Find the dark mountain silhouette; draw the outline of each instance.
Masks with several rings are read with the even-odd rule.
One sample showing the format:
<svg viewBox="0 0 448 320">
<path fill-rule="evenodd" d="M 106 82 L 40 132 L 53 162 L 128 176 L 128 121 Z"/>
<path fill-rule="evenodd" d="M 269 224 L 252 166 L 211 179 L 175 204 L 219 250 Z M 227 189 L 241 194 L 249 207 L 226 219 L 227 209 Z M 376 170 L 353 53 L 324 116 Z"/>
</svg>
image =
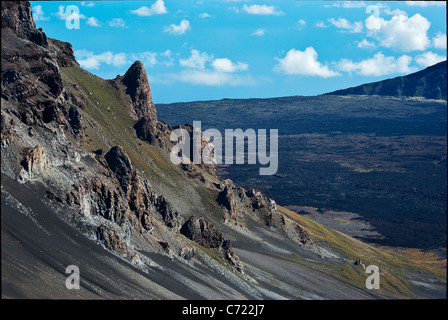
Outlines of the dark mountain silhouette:
<svg viewBox="0 0 448 320">
<path fill-rule="evenodd" d="M 447 99 L 447 61 L 445 60 L 422 70 L 408 75 L 371 83 L 327 93 L 327 95 L 375 95 L 399 97 L 423 97 L 429 99 Z"/>
</svg>

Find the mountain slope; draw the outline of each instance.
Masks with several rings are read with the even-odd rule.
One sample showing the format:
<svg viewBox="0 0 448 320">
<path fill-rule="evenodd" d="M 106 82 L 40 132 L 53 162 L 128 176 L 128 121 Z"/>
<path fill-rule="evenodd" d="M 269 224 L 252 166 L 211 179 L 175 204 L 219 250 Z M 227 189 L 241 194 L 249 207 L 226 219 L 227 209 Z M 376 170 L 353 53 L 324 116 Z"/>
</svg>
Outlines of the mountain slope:
<svg viewBox="0 0 448 320">
<path fill-rule="evenodd" d="M 447 99 L 447 61 L 445 60 L 422 70 L 405 76 L 401 76 L 391 79 L 365 84 L 358 86 L 327 93 L 327 95 L 376 95 L 398 97 L 423 97 L 429 99 Z"/>
<path fill-rule="evenodd" d="M 176 166 L 171 163 L 169 133 L 175 128 L 158 121 L 145 69 L 140 62 L 135 62 L 125 75 L 109 80 L 99 78 L 80 68 L 74 59 L 71 45 L 50 38 L 35 28 L 29 2 L 2 2 L 2 98 L 1 102 L 2 260 L 2 294 L 4 298 L 147 299 L 363 299 L 399 297 L 438 297 L 445 293 L 437 284 L 427 292 L 412 282 L 415 273 L 422 282 L 444 282 L 443 273 L 432 264 L 414 262 L 398 255 L 374 249 L 349 237 L 343 238 L 357 243 L 356 250 L 343 246 L 335 232 L 281 208 L 261 193 L 239 187 L 229 180 L 222 181 L 216 174 L 216 167 L 202 165 Z M 363 253 L 376 251 L 374 262 L 385 270 L 381 291 L 369 291 L 364 284 L 366 274 L 362 266 L 354 263 Z M 80 290 L 70 290 L 65 287 L 68 265 L 78 265 L 81 276 Z M 410 271 L 403 273 L 403 265 Z"/>
</svg>

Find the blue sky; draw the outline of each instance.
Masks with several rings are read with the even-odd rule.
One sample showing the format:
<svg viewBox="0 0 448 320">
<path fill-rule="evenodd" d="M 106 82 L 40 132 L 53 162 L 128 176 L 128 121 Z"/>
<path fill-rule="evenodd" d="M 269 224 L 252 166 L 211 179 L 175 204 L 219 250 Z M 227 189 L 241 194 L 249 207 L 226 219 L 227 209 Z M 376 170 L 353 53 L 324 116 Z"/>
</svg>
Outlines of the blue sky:
<svg viewBox="0 0 448 320">
<path fill-rule="evenodd" d="M 386 1 L 308 1 L 286 0 L 279 1 L 209 0 L 153 0 L 149 1 L 31 1 L 35 23 L 50 37 L 71 43 L 77 60 L 86 70 L 103 78 L 109 79 L 124 73 L 135 60 L 141 60 L 146 68 L 155 103 L 162 103 L 229 98 L 259 98 L 298 95 L 314 95 L 361 84 L 407 74 L 446 59 L 446 2 Z M 69 27 L 79 16 L 79 29 L 67 27 L 67 17 Z M 66 10 L 74 4 L 80 12 Z"/>
</svg>

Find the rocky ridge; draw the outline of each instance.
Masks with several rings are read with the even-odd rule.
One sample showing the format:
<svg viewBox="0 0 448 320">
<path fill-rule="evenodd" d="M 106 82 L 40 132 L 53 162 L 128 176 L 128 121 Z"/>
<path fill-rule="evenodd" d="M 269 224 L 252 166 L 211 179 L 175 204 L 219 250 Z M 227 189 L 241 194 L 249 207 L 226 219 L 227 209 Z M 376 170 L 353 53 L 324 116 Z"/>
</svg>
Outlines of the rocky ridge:
<svg viewBox="0 0 448 320">
<path fill-rule="evenodd" d="M 48 186 L 47 197 L 61 207 L 68 205 L 79 214 L 85 229 L 109 250 L 138 265 L 141 257 L 135 249 L 149 240 L 135 240 L 132 235 L 135 231 L 144 237 L 151 237 L 152 249 L 164 254 L 177 248 L 179 256 L 190 256 L 193 251 L 187 241 L 169 242 L 159 236 L 165 228 L 174 234 L 178 233 L 203 247 L 216 249 L 235 270 L 242 272 L 244 267 L 234 252 L 230 241 L 209 221 L 202 217 L 190 216 L 188 219 L 174 209 L 167 198 L 153 190 L 150 182 L 135 168 L 123 147 L 114 145 L 105 153 L 101 150 L 87 152 L 76 145 L 85 141 L 84 120 L 93 121 L 85 111 L 87 98 L 79 88 L 63 80 L 61 68 L 77 66 L 71 44 L 48 38 L 43 31 L 35 28 L 29 3 L 9 2 L 2 6 L 2 59 L 2 152 L 6 159 L 20 158 L 19 163 L 2 165 L 3 173 L 23 183 L 39 181 Z M 134 126 L 136 137 L 152 145 L 158 145 L 165 151 L 171 145 L 168 134 L 173 128 L 158 121 L 145 68 L 140 61 L 136 61 L 125 74 L 109 81 L 122 94 L 130 97 L 131 104 L 126 107 L 131 118 L 137 121 Z M 247 198 L 244 190 L 240 197 L 253 199 L 234 205 L 233 182 L 226 181 L 217 201 L 227 209 L 223 219 L 235 219 L 249 211 L 269 206 L 259 194 Z M 215 165 L 189 165 L 182 167 L 189 179 L 199 178 L 200 183 L 205 183 L 204 174 L 209 174 L 213 179 L 217 179 Z M 187 124 L 183 126 L 193 135 L 193 127 Z M 215 191 L 216 186 L 208 181 L 207 186 Z M 207 147 L 208 142 L 201 142 L 201 148 Z M 69 140 L 74 137 L 75 145 Z M 267 220 L 271 219 L 273 210 Z"/>
<path fill-rule="evenodd" d="M 327 93 L 327 95 L 372 95 L 389 96 L 401 98 L 410 97 L 422 97 L 428 99 L 447 99 L 447 78 L 446 74 L 447 64 L 446 60 L 428 67 L 423 70 L 404 76 L 400 76 L 395 78 L 371 83 Z"/>
<path fill-rule="evenodd" d="M 111 80 L 100 79 L 81 69 L 74 59 L 72 45 L 46 37 L 44 31 L 35 29 L 30 2 L 2 2 L 2 95 L 1 99 L 2 207 L 9 210 L 2 217 L 2 238 L 7 244 L 2 251 L 2 265 L 8 270 L 1 276 L 6 280 L 7 296 L 42 297 L 73 297 L 57 280 L 73 260 L 83 261 L 83 291 L 76 297 L 113 298 L 219 298 L 223 299 L 310 298 L 317 289 L 321 296 L 339 297 L 340 291 L 356 297 L 376 297 L 375 293 L 365 293 L 355 286 L 335 278 L 332 290 L 316 288 L 316 284 L 325 282 L 330 277 L 322 272 L 293 263 L 281 255 L 299 256 L 343 263 L 343 259 L 315 241 L 308 228 L 278 208 L 274 201 L 255 190 L 238 187 L 231 181 L 218 179 L 215 164 L 174 166 L 169 160 L 170 141 L 169 134 L 175 128 L 184 128 L 192 135 L 192 125 L 170 126 L 158 121 L 146 72 L 141 62 L 135 62 L 124 75 Z M 275 272 L 283 267 L 299 277 L 287 278 Z M 45 263 L 49 266 L 31 275 L 26 273 Z M 26 265 L 35 256 L 40 260 L 37 267 Z M 210 142 L 203 140 L 199 148 L 210 148 Z M 26 253 L 26 259 L 21 260 L 17 252 Z M 42 281 L 29 283 L 40 276 Z"/>
</svg>

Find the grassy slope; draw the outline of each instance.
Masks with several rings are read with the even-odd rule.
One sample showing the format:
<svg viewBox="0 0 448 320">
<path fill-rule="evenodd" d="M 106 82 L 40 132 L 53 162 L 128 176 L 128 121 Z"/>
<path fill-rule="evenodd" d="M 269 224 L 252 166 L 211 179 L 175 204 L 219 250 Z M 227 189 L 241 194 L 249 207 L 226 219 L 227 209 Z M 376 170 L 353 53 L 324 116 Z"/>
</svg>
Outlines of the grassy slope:
<svg viewBox="0 0 448 320">
<path fill-rule="evenodd" d="M 167 153 L 136 138 L 133 128 L 135 121 L 130 116 L 125 106 L 130 103 L 129 97 L 121 95 L 108 81 L 95 76 L 78 67 L 69 67 L 62 70 L 64 81 L 78 85 L 87 97 L 87 101 L 85 111 L 89 117 L 82 119 L 88 140 L 79 147 L 92 151 L 102 148 L 106 153 L 113 145 L 121 145 L 126 151 L 132 162 L 144 175 L 151 183 L 157 192 L 167 195 L 181 203 L 184 209 L 181 213 L 204 215 L 216 222 L 221 220 L 222 209 L 216 204 L 217 191 L 211 190 L 198 183 L 186 178 L 180 169 L 171 164 Z M 388 292 L 404 296 L 410 296 L 409 275 L 412 271 L 435 275 L 442 281 L 446 281 L 445 272 L 433 263 L 418 261 L 413 261 L 402 256 L 376 248 L 308 219 L 284 208 L 280 207 L 279 211 L 306 228 L 314 240 L 330 247 L 350 260 L 360 259 L 367 265 L 374 264 L 379 266 L 384 274 L 381 279 L 382 289 Z M 363 269 L 350 263 L 344 263 L 339 265 L 329 264 L 314 264 L 296 256 L 286 258 L 332 274 L 341 279 L 365 288 L 364 284 L 366 275 Z"/>
<path fill-rule="evenodd" d="M 411 259 L 407 256 L 390 251 L 383 248 L 376 248 L 349 236 L 320 224 L 285 208 L 279 206 L 279 211 L 283 214 L 307 229 L 314 241 L 329 247 L 351 261 L 360 260 L 367 265 L 376 265 L 380 268 L 381 272 L 380 280 L 381 288 L 388 292 L 403 296 L 412 296 L 409 280 L 412 279 L 413 274 L 417 274 L 432 276 L 436 277 L 440 281 L 446 283 L 446 271 L 440 267 L 440 262 L 433 259 L 429 259 L 425 260 L 421 259 Z M 328 271 L 342 279 L 356 284 L 363 289 L 366 277 L 364 269 L 351 263 L 350 264 L 332 265 L 323 265 L 321 268 Z"/>
<path fill-rule="evenodd" d="M 186 178 L 181 169 L 171 164 L 168 153 L 137 138 L 133 126 L 137 122 L 130 117 L 126 106 L 130 104 L 130 97 L 123 95 L 106 80 L 97 77 L 78 67 L 63 68 L 63 75 L 65 82 L 76 83 L 86 95 L 87 99 L 85 111 L 89 117 L 83 119 L 83 124 L 88 140 L 79 147 L 92 151 L 102 148 L 106 152 L 113 146 L 118 145 L 122 146 L 130 158 L 133 165 L 140 170 L 151 183 L 156 192 L 171 195 L 172 199 L 179 199 L 179 203 L 183 203 L 183 208 L 176 207 L 182 213 L 193 214 L 193 208 L 200 208 L 203 213 L 217 208 L 208 201 L 203 201 L 198 207 L 197 199 L 203 199 L 202 195 L 211 193 L 201 185 L 197 184 Z M 88 119 L 90 116 L 94 121 Z M 204 176 L 209 176 L 203 172 Z"/>
</svg>

